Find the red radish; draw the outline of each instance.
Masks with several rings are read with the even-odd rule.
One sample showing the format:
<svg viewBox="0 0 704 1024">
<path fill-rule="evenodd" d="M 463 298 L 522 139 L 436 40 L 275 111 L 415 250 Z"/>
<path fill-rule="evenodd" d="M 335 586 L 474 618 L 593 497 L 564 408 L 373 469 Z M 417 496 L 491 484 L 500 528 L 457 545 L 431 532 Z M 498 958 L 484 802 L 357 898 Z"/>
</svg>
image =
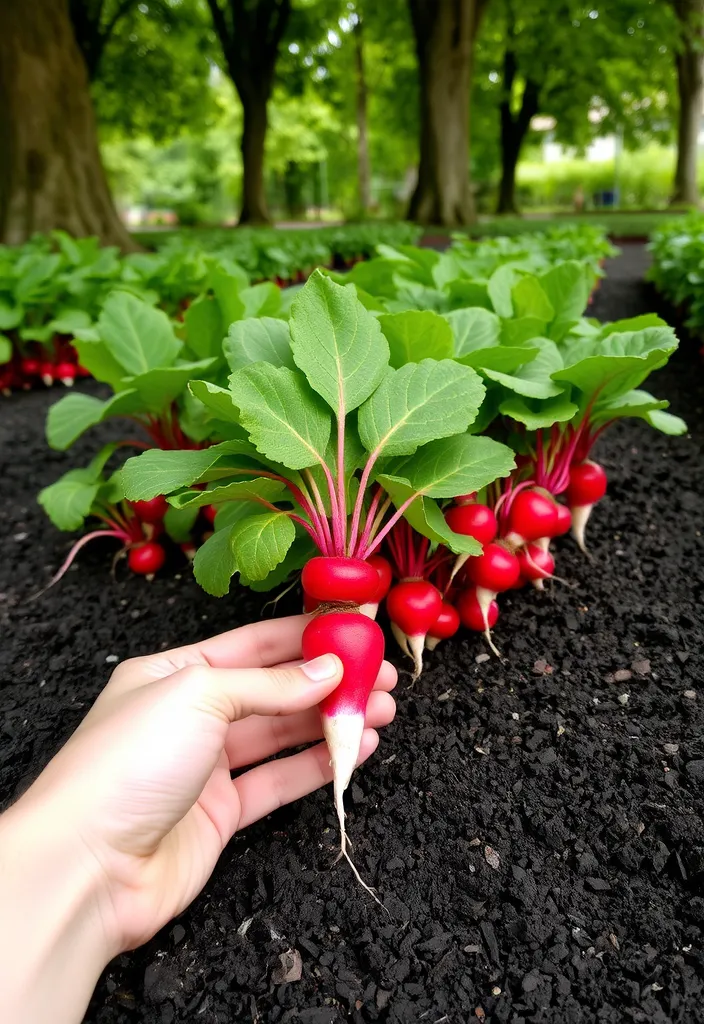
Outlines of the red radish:
<svg viewBox="0 0 704 1024">
<path fill-rule="evenodd" d="M 77 377 L 86 378 L 91 376 L 91 372 L 81 365 L 77 363 L 76 370 Z"/>
<path fill-rule="evenodd" d="M 441 594 L 434 585 L 423 579 L 405 579 L 390 589 L 386 601 L 386 606 L 392 627 L 392 631 L 402 650 L 414 660 L 414 679 L 418 678 L 422 670 L 422 653 L 427 635 L 437 620 L 443 604 Z"/>
<path fill-rule="evenodd" d="M 602 467 L 593 461 L 589 460 L 582 463 L 571 465 L 569 473 L 569 483 L 566 495 L 570 507 L 572 519 L 572 533 L 580 548 L 583 552 L 587 553 L 585 542 L 585 530 L 594 504 L 598 502 L 605 495 L 607 487 L 607 479 L 606 474 Z"/>
<path fill-rule="evenodd" d="M 557 531 L 553 536 L 561 536 L 569 532 L 572 524 L 572 516 L 570 510 L 567 506 L 557 503 L 558 516 L 557 525 Z"/>
<path fill-rule="evenodd" d="M 516 555 L 500 542 L 494 542 L 486 546 L 481 556 L 472 557 L 468 562 L 467 574 L 471 581 L 478 586 L 498 593 L 513 587 L 520 577 L 520 565 Z"/>
<path fill-rule="evenodd" d="M 166 556 L 165 550 L 160 544 L 153 542 L 148 542 L 130 548 L 128 556 L 128 566 L 135 573 L 141 575 L 150 575 L 157 572 L 164 564 Z"/>
<path fill-rule="evenodd" d="M 340 658 L 344 669 L 342 681 L 334 691 L 320 703 L 320 708 L 323 731 L 330 753 L 333 772 L 334 800 L 341 833 L 341 853 L 349 862 L 358 880 L 366 888 L 348 854 L 343 798 L 357 761 L 364 727 L 366 707 L 384 658 L 384 635 L 378 624 L 360 613 L 348 611 L 332 611 L 315 616 L 305 627 L 302 639 L 302 653 L 306 661 L 331 653 Z"/>
<path fill-rule="evenodd" d="M 498 524 L 494 511 L 487 506 L 479 503 L 469 501 L 465 499 L 455 499 L 458 503 L 446 509 L 444 515 L 447 524 L 453 532 L 465 536 L 471 536 L 484 546 L 492 542 L 498 533 Z M 450 582 L 460 570 L 470 556 L 466 554 L 457 555 L 451 575 Z"/>
<path fill-rule="evenodd" d="M 40 360 L 34 357 L 27 356 L 21 362 L 21 370 L 24 376 L 29 377 L 35 377 L 40 375 L 41 365 Z"/>
<path fill-rule="evenodd" d="M 169 507 L 165 497 L 160 495 L 151 499 L 131 502 L 131 506 L 141 521 L 150 524 L 156 524 L 162 521 Z"/>
<path fill-rule="evenodd" d="M 428 650 L 434 650 L 438 643 L 442 640 L 448 639 L 455 635 L 459 628 L 460 624 L 460 617 L 455 607 L 447 602 L 443 602 L 439 615 L 426 637 L 425 645 Z"/>
<path fill-rule="evenodd" d="M 457 600 L 457 609 L 461 622 L 466 628 L 478 632 L 485 632 L 486 628 L 492 629 L 499 617 L 499 609 L 496 600 L 491 600 L 485 609 L 480 602 L 477 588 L 471 587 L 461 592 Z"/>
<path fill-rule="evenodd" d="M 214 524 L 215 517 L 218 511 L 217 505 L 210 504 L 210 505 L 203 506 L 201 510 L 207 522 L 212 525 Z"/>
<path fill-rule="evenodd" d="M 304 613 L 310 614 L 316 611 L 320 604 L 318 600 L 311 598 L 304 590 L 303 597 L 303 603 Z"/>
<path fill-rule="evenodd" d="M 368 564 L 374 568 L 377 572 L 379 580 L 378 588 L 372 599 L 360 605 L 360 611 L 371 618 L 375 619 L 378 611 L 378 607 L 381 602 L 387 595 L 393 580 L 393 575 L 391 566 L 387 559 L 382 556 L 377 554 L 372 554 L 367 560 Z"/>
<path fill-rule="evenodd" d="M 55 378 L 61 381 L 66 387 L 72 387 L 76 376 L 76 369 L 75 364 L 65 361 L 60 361 L 55 368 Z"/>
<path fill-rule="evenodd" d="M 543 537 L 552 537 L 557 527 L 558 517 L 557 504 L 551 495 L 535 489 L 524 489 L 518 493 L 512 501 L 508 515 L 508 525 L 509 531 L 506 538 L 513 546 L 521 546 L 528 542 L 535 541 Z"/>
<path fill-rule="evenodd" d="M 45 386 L 49 387 L 53 384 L 55 377 L 55 367 L 53 363 L 47 361 L 40 363 L 40 375 Z"/>
<path fill-rule="evenodd" d="M 521 569 L 518 557 L 501 542 L 494 542 L 486 546 L 482 555 L 469 560 L 467 571 L 468 578 L 476 585 L 476 597 L 482 613 L 485 637 L 493 652 L 499 656 L 499 652 L 493 643 L 490 632 L 489 610 L 497 594 L 515 586 L 521 575 Z"/>
<path fill-rule="evenodd" d="M 304 592 L 310 597 L 320 602 L 352 603 L 358 606 L 373 599 L 379 588 L 379 575 L 377 569 L 362 559 L 342 556 L 318 556 L 309 560 L 303 568 L 301 579 Z"/>
<path fill-rule="evenodd" d="M 551 554 L 537 544 L 531 544 L 525 546 L 518 554 L 522 577 L 532 583 L 536 589 L 543 589 L 543 580 L 552 578 L 554 574 L 555 561 Z"/>
</svg>

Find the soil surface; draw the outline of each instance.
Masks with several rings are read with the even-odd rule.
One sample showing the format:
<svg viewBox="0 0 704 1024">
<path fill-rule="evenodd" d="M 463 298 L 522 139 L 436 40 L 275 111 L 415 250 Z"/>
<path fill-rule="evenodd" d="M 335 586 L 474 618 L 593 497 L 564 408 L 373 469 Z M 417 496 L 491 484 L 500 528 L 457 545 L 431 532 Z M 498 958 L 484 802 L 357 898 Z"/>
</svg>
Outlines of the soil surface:
<svg viewBox="0 0 704 1024">
<path fill-rule="evenodd" d="M 678 355 L 650 383 L 692 427 L 690 437 L 666 438 L 636 421 L 618 426 L 600 442 L 598 456 L 609 472 L 609 493 L 589 523 L 590 562 L 566 539 L 558 546 L 558 573 L 573 585 L 505 598 L 496 637 L 507 660 L 488 659 L 481 639 L 466 635 L 437 649 L 413 690 L 402 676 L 396 722 L 384 732 L 378 753 L 355 777 L 348 798 L 349 827 L 358 865 L 388 907 L 387 915 L 360 890 L 345 865 L 334 865 L 337 835 L 330 792 L 320 792 L 236 836 L 194 906 L 144 947 L 111 963 L 101 980 L 86 1018 L 90 1024 L 231 1024 L 235 1022 L 462 1024 L 472 1021 L 555 1024 L 704 1022 L 704 631 L 701 617 L 704 381 L 698 347 L 685 339 Z M 0 797 L 8 802 L 22 790 L 77 725 L 117 660 L 201 638 L 258 617 L 262 601 L 239 590 L 220 602 L 203 594 L 177 558 L 151 585 L 118 569 L 116 582 L 110 577 L 110 545 L 87 549 L 60 585 L 32 604 L 26 600 L 63 560 L 71 541 L 48 524 L 33 500 L 37 489 L 90 458 L 97 435 L 112 436 L 109 423 L 64 455 L 47 451 L 41 423 L 57 392 L 17 395 L 0 405 L 1 509 L 6 555 L 0 567 Z M 610 320 L 658 308 L 656 298 L 641 280 L 647 257 L 641 246 L 625 246 L 595 298 L 594 315 Z M 291 957 L 303 965 L 300 981 L 280 982 Z"/>
</svg>

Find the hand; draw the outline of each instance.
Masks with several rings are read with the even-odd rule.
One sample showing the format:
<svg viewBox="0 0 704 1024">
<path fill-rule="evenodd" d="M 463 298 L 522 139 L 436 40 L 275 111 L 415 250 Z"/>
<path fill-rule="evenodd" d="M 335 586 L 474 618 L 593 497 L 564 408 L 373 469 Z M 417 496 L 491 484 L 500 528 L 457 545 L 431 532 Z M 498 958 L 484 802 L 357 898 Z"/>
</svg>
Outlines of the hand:
<svg viewBox="0 0 704 1024">
<path fill-rule="evenodd" d="M 18 804 L 0 819 L 0 850 L 13 839 L 12 821 L 16 819 L 28 849 L 27 830 L 34 828 L 37 842 L 52 836 L 53 850 L 66 850 L 61 860 L 49 859 L 50 871 L 59 873 L 64 860 L 90 879 L 90 918 L 99 919 L 105 961 L 118 952 L 146 941 L 199 894 L 223 849 L 234 832 L 332 780 L 326 744 L 321 743 L 297 754 L 260 765 L 231 781 L 230 772 L 284 750 L 322 738 L 316 705 L 341 680 L 341 663 L 332 654 L 297 668 L 306 616 L 257 623 L 191 646 L 121 664 L 81 725 Z M 388 692 L 396 683 L 396 671 L 385 662 L 369 701 L 360 762 L 374 751 L 379 740 L 374 728 L 392 721 L 396 705 Z"/>
</svg>

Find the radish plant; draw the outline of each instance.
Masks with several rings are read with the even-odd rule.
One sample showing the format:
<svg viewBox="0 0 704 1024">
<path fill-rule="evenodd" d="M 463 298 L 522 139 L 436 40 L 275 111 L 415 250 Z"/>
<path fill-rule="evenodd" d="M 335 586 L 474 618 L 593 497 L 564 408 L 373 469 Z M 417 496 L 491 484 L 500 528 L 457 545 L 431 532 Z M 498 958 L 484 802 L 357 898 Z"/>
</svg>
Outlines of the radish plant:
<svg viewBox="0 0 704 1024">
<path fill-rule="evenodd" d="M 357 299 L 354 288 L 342 287 L 316 272 L 293 301 L 289 324 L 245 324 L 227 389 L 208 381 L 192 381 L 191 394 L 219 421 L 231 425 L 232 438 L 199 451 L 147 451 L 125 463 L 121 476 L 125 496 L 137 502 L 165 493 L 172 507 L 183 510 L 213 503 L 219 507 L 212 536 L 195 555 L 195 576 L 210 594 L 226 594 L 235 572 L 245 584 L 274 585 L 302 566 L 305 595 L 319 605 L 303 636 L 303 654 L 336 653 L 346 666 L 343 681 L 321 708 L 324 733 L 331 751 L 342 854 L 348 858 L 342 796 L 357 758 L 367 700 L 383 653 L 383 633 L 360 608 L 377 602 L 383 587 L 377 565 L 367 564 L 403 517 L 432 545 L 444 544 L 453 553 L 479 554 L 482 546 L 473 538 L 454 533 L 447 525 L 438 501 L 480 489 L 514 468 L 512 450 L 493 439 L 468 435 L 486 392 L 477 372 L 450 359 L 427 359 L 397 367 L 390 366 L 390 347 L 378 320 Z M 442 601 L 438 592 L 431 625 L 436 621 Z"/>
</svg>

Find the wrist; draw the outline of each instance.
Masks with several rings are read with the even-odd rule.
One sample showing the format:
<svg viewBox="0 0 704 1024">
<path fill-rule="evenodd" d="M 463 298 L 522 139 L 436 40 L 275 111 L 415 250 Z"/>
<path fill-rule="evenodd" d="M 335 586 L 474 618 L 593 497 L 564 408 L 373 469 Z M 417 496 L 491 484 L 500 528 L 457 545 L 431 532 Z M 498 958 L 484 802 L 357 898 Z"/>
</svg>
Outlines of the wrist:
<svg viewBox="0 0 704 1024">
<path fill-rule="evenodd" d="M 64 827 L 59 814 L 29 793 L 0 818 L 0 916 L 4 923 L 0 935 L 0 971 L 8 973 L 0 986 L 0 1018 L 20 1023 L 73 1022 L 81 1018 L 102 968 L 121 950 L 111 934 L 107 889 L 100 867 L 79 838 Z"/>
</svg>

